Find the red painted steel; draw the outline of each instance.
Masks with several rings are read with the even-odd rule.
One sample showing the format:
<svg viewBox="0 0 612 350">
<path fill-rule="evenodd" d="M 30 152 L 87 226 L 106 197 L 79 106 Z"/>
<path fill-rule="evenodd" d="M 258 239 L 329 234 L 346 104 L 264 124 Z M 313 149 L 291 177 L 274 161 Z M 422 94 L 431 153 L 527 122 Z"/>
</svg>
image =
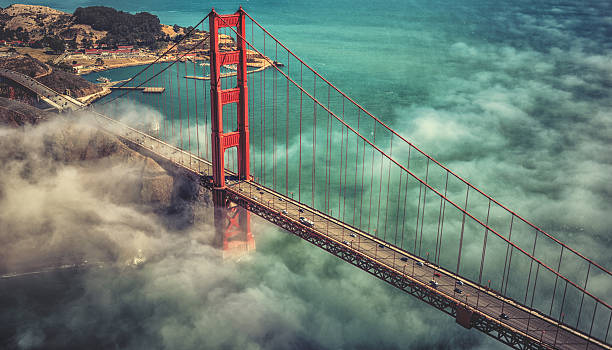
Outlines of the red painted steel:
<svg viewBox="0 0 612 350">
<path fill-rule="evenodd" d="M 238 51 L 232 51 L 228 52 L 223 52 L 219 54 L 219 60 L 221 65 L 223 65 L 238 64 L 240 60 L 240 52 Z"/>
<path fill-rule="evenodd" d="M 219 27 L 217 28 L 221 28 L 233 26 L 238 26 L 241 21 L 244 22 L 241 18 L 242 15 L 239 12 L 235 14 L 225 15 L 216 15 L 223 20 L 223 21 L 219 23 Z"/>
<path fill-rule="evenodd" d="M 245 13 L 241 6 L 236 14 L 239 15 L 238 31 L 240 33 L 237 38 L 240 60 L 238 64 L 238 76 L 237 83 L 240 90 L 240 98 L 237 111 L 238 115 L 238 130 L 240 133 L 240 142 L 238 146 L 238 175 L 241 180 L 250 180 L 250 152 L 249 148 L 250 144 L 248 109 L 248 95 L 247 72 L 247 59 L 246 42 L 245 38 L 246 32 Z"/>
<path fill-rule="evenodd" d="M 231 132 L 229 133 L 225 133 L 223 139 L 223 148 L 226 149 L 232 147 L 239 146 L 240 134 L 239 132 Z"/>
<path fill-rule="evenodd" d="M 250 177 L 249 148 L 248 106 L 247 67 L 246 57 L 245 26 L 244 12 L 241 7 L 236 14 L 228 15 L 219 15 L 214 10 L 209 14 L 210 40 L 210 66 L 211 104 L 213 163 L 213 180 L 216 187 L 225 188 L 225 174 L 224 153 L 227 148 L 237 147 L 238 161 L 238 177 L 247 181 Z M 238 35 L 237 42 L 238 50 L 222 54 L 219 50 L 219 28 L 236 26 Z M 237 102 L 237 132 L 223 133 L 223 105 Z M 221 86 L 222 75 L 219 68 L 229 62 L 237 62 L 237 87 L 223 90 Z"/>
<path fill-rule="evenodd" d="M 221 93 L 221 102 L 223 105 L 233 103 L 239 102 L 240 98 L 240 88 L 233 88 L 231 89 L 222 90 Z"/>
<path fill-rule="evenodd" d="M 211 124 L 212 134 L 211 133 L 212 146 L 213 180 L 215 187 L 220 188 L 224 188 L 225 184 L 223 136 L 223 123 L 221 91 L 222 91 L 221 84 L 219 58 L 218 21 L 218 14 L 213 10 L 209 15 L 209 25 L 210 33 L 209 37 L 210 43 L 210 67 L 211 111 Z"/>
</svg>

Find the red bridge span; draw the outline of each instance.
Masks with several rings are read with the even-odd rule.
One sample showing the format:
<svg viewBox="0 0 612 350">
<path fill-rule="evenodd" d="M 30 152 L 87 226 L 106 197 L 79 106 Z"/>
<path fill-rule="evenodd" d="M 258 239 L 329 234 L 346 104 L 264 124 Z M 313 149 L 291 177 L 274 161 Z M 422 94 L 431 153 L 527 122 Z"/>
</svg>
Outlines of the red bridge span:
<svg viewBox="0 0 612 350">
<path fill-rule="evenodd" d="M 175 61 L 149 64 L 119 86 L 131 89 L 117 90 L 96 104 L 94 113 L 100 125 L 147 154 L 193 176 L 213 192 L 216 228 L 224 233 L 224 247 L 243 241 L 246 250 L 253 246 L 249 215 L 255 214 L 454 317 L 459 325 L 479 330 L 516 349 L 611 349 L 609 333 L 612 316 L 609 300 L 612 281 L 609 271 L 490 197 L 408 141 L 325 79 L 240 8 L 235 14 L 222 15 L 212 11 L 158 59 L 174 57 Z M 160 94 L 141 94 L 140 87 L 165 87 Z"/>
</svg>

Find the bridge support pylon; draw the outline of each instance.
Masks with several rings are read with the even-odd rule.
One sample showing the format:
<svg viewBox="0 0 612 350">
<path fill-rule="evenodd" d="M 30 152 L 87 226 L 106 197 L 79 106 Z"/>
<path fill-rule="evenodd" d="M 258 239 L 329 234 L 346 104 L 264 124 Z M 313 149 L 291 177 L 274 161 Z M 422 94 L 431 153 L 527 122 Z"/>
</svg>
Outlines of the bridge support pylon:
<svg viewBox="0 0 612 350">
<path fill-rule="evenodd" d="M 236 13 L 228 15 L 217 14 L 214 9 L 209 13 L 210 67 L 211 108 L 212 130 L 212 161 L 214 190 L 213 191 L 213 201 L 215 208 L 215 214 L 216 246 L 222 249 L 224 255 L 240 255 L 255 249 L 255 245 L 250 226 L 250 212 L 238 206 L 227 198 L 225 188 L 225 175 L 224 154 L 226 149 L 237 147 L 238 169 L 238 180 L 250 180 L 249 147 L 247 68 L 247 61 L 245 35 L 245 14 L 241 7 Z M 236 50 L 221 52 L 219 45 L 219 29 L 225 27 L 235 27 L 238 34 L 236 38 Z M 223 124 L 223 106 L 232 103 L 237 103 L 237 129 L 224 133 Z M 237 64 L 237 87 L 223 90 L 221 83 L 221 66 Z"/>
<path fill-rule="evenodd" d="M 236 13 L 228 15 L 221 15 L 212 10 L 209 16 L 210 39 L 210 69 L 212 132 L 212 153 L 213 179 L 215 187 L 225 188 L 224 151 L 229 148 L 237 147 L 238 169 L 238 177 L 242 180 L 250 180 L 249 147 L 248 104 L 247 69 L 247 61 L 245 35 L 245 14 L 241 7 Z M 225 27 L 233 27 L 237 27 L 236 50 L 221 52 L 219 46 L 219 29 Z M 232 103 L 237 103 L 237 131 L 223 132 L 223 106 Z M 222 90 L 220 66 L 237 64 L 237 86 L 233 88 Z"/>
</svg>

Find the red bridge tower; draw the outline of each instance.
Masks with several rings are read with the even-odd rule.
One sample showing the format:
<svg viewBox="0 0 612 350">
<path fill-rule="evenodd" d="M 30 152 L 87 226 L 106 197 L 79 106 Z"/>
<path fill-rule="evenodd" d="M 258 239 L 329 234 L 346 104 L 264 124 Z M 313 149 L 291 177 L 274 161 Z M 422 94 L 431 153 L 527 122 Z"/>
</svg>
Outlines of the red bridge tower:
<svg viewBox="0 0 612 350">
<path fill-rule="evenodd" d="M 224 251 L 240 242 L 239 247 L 247 251 L 254 249 L 254 242 L 250 227 L 250 213 L 246 210 L 231 203 L 225 194 L 225 178 L 224 155 L 226 149 L 237 146 L 238 170 L 238 180 L 250 180 L 249 147 L 247 61 L 245 35 L 245 14 L 241 7 L 235 14 L 221 15 L 212 10 L 209 16 L 211 108 L 212 130 L 212 154 L 213 176 L 213 200 L 215 207 L 215 223 L 217 234 L 222 236 L 222 247 Z M 219 48 L 219 29 L 225 27 L 236 27 L 238 34 L 236 40 L 237 50 L 221 52 Z M 231 103 L 237 103 L 237 130 L 223 133 L 223 106 Z M 221 65 L 237 64 L 237 87 L 223 90 L 221 84 Z M 230 241 L 234 242 L 230 245 L 226 244 Z"/>
</svg>

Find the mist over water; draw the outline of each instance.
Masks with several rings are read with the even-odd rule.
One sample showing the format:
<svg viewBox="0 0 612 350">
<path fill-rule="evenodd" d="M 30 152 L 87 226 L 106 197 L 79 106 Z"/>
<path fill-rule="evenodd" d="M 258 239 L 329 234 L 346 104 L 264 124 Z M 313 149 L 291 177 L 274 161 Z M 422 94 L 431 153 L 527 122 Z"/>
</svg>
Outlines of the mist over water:
<svg viewBox="0 0 612 350">
<path fill-rule="evenodd" d="M 303 59 L 359 103 L 425 151 L 493 197 L 605 267 L 612 267 L 611 242 L 612 105 L 610 93 L 612 84 L 612 5 L 606 1 L 484 3 L 480 1 L 443 2 L 391 1 L 381 5 L 374 2 L 295 2 L 251 1 L 243 4 L 249 13 Z M 257 252 L 237 262 L 219 261 L 214 249 L 203 243 L 213 238 L 209 222 L 191 222 L 179 229 L 166 225 L 163 217 L 134 203 L 104 197 L 97 189 L 79 183 L 85 174 L 80 168 L 43 161 L 32 166 L 41 175 L 39 181 L 23 180 L 19 170 L 24 163 L 2 167 L 1 206 L 12 209 L 0 217 L 3 241 L 11 243 L 13 256 L 33 256 L 32 241 L 56 242 L 57 252 L 102 256 L 121 266 L 141 248 L 151 259 L 140 269 L 114 267 L 73 274 L 50 274 L 26 280 L 0 280 L 4 300 L 1 315 L 3 342 L 14 348 L 68 347 L 173 348 L 466 348 L 506 348 L 476 331 L 463 330 L 449 317 L 307 243 L 254 218 Z M 239 3 L 150 2 L 138 4 L 111 1 L 104 4 L 124 10 L 153 12 L 166 24 L 194 25 L 214 6 L 220 12 L 233 12 Z M 126 170 L 118 166 L 98 171 L 96 177 L 124 182 Z M 98 5 L 92 1 L 50 2 L 45 4 L 71 12 L 78 6 Z M 50 208 L 46 221 L 35 225 L 29 218 Z M 601 288 L 597 294 L 609 300 L 611 291 Z M 138 69 L 126 67 L 115 79 Z M 39 145 L 28 151 L 36 154 Z"/>
</svg>

